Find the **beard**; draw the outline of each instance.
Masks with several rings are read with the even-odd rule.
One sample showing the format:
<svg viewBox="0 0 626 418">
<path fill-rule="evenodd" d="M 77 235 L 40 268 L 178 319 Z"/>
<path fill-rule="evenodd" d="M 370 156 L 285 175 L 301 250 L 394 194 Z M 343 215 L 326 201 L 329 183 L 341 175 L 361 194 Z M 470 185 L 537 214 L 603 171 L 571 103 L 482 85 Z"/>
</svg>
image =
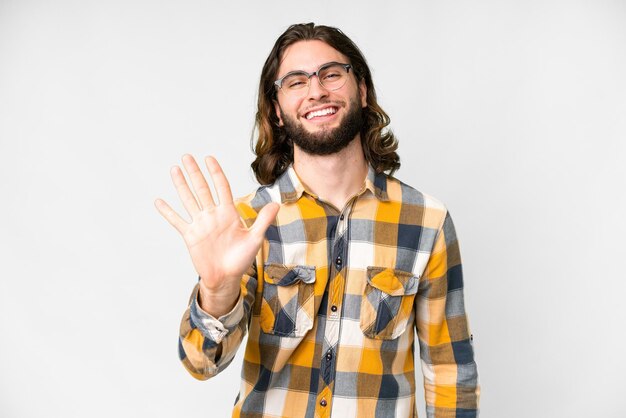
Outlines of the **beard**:
<svg viewBox="0 0 626 418">
<path fill-rule="evenodd" d="M 283 128 L 288 138 L 305 152 L 312 155 L 329 155 L 340 151 L 345 148 L 356 136 L 361 131 L 363 124 L 363 109 L 361 108 L 357 99 L 353 98 L 350 102 L 347 113 L 339 126 L 333 129 L 323 127 L 317 132 L 313 133 L 306 130 L 303 125 L 287 115 L 280 109 L 281 116 L 283 123 Z"/>
</svg>

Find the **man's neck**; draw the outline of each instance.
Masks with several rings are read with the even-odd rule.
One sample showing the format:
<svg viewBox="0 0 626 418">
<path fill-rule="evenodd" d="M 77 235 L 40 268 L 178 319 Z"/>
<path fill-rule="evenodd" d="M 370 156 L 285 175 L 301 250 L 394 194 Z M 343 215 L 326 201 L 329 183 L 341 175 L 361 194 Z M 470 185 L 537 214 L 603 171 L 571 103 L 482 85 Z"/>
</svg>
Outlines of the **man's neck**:
<svg viewBox="0 0 626 418">
<path fill-rule="evenodd" d="M 341 211 L 348 200 L 362 189 L 368 170 L 368 165 L 363 154 L 360 137 L 358 134 L 353 141 L 345 148 L 337 153 L 329 155 L 315 155 L 307 154 L 298 147 L 294 145 L 294 160 L 293 167 L 306 189 L 317 195 L 320 199 L 333 205 Z"/>
</svg>

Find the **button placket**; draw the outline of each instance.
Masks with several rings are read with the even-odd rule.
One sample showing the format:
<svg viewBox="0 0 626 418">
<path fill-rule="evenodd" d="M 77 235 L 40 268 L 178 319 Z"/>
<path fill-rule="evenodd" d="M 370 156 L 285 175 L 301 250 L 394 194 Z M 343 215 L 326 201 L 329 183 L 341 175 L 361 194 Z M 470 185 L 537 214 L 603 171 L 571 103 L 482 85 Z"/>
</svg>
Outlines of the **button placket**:
<svg viewBox="0 0 626 418">
<path fill-rule="evenodd" d="M 339 341 L 341 307 L 345 290 L 345 279 L 347 263 L 347 249 L 348 244 L 347 223 L 352 205 L 350 204 L 334 220 L 335 224 L 333 228 L 329 230 L 328 239 L 332 242 L 328 256 L 329 270 L 327 316 L 324 347 L 320 357 L 320 384 L 325 388 L 318 393 L 318 414 L 324 417 L 331 413 L 332 389 L 335 377 L 336 355 L 333 349 Z"/>
</svg>

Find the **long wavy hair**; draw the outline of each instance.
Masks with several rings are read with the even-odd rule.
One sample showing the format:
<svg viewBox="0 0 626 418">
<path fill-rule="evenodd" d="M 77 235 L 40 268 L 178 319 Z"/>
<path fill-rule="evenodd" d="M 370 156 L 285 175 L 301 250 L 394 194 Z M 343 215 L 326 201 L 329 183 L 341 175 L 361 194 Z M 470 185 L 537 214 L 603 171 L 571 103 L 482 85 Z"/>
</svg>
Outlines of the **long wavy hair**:
<svg viewBox="0 0 626 418">
<path fill-rule="evenodd" d="M 252 144 L 256 157 L 251 166 L 259 183 L 264 185 L 273 183 L 288 167 L 293 161 L 293 144 L 279 123 L 274 104 L 277 92 L 274 83 L 283 54 L 289 46 L 299 41 L 314 40 L 322 41 L 348 57 L 358 81 L 364 80 L 367 88 L 367 107 L 363 109 L 363 125 L 360 133 L 364 156 L 377 173 L 388 171 L 392 175 L 400 166 L 400 159 L 396 151 L 398 146 L 397 140 L 391 130 L 385 128 L 390 124 L 390 118 L 378 104 L 370 70 L 363 55 L 357 46 L 338 28 L 308 23 L 292 25 L 278 38 L 263 67 L 260 80 L 258 96 L 258 107 L 255 120 L 255 130 L 259 134 L 255 145 L 253 132 Z"/>
</svg>

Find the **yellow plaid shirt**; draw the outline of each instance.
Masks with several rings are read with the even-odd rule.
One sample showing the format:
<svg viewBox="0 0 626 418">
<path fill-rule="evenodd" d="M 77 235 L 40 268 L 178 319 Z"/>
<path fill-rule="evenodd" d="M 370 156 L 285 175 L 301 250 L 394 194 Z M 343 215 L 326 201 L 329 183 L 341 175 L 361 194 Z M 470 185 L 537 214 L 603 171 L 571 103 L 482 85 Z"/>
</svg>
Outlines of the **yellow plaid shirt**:
<svg viewBox="0 0 626 418">
<path fill-rule="evenodd" d="M 234 417 L 416 417 L 414 368 L 415 328 L 417 332 L 428 418 L 477 417 L 479 390 L 477 372 L 464 304 L 461 262 L 454 226 L 446 207 L 434 198 L 418 191 L 385 174 L 376 174 L 371 167 L 362 189 L 341 211 L 306 190 L 291 166 L 276 181 L 237 201 L 237 208 L 248 227 L 253 223 L 259 210 L 269 202 L 279 202 L 281 207 L 276 219 L 269 229 L 254 264 L 242 278 L 240 298 L 232 312 L 215 319 L 198 306 L 196 284 L 180 326 L 179 354 L 184 367 L 197 379 L 209 379 L 230 364 L 245 334 L 249 334 L 245 351 L 241 385 L 233 411 Z"/>
</svg>

